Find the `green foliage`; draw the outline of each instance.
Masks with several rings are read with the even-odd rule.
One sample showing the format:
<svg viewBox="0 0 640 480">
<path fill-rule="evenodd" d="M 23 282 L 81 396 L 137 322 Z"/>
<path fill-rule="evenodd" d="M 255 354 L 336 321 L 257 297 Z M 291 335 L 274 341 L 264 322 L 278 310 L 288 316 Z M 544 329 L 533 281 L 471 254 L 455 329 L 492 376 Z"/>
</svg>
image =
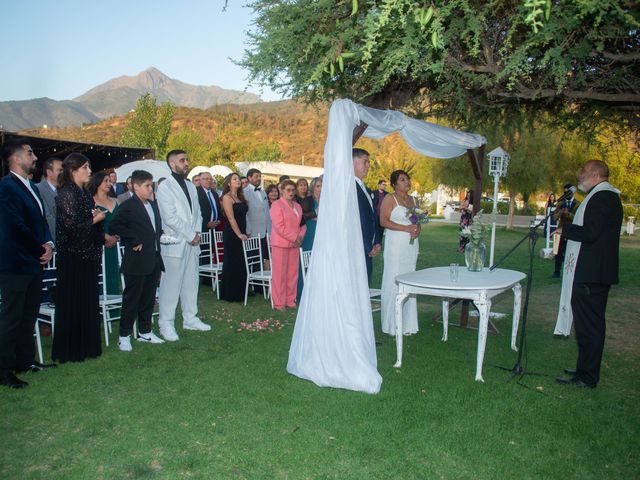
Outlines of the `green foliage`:
<svg viewBox="0 0 640 480">
<path fill-rule="evenodd" d="M 167 143 L 171 128 L 173 118 L 175 111 L 175 106 L 169 101 L 157 107 L 157 99 L 148 93 L 138 99 L 134 111 L 130 116 L 121 138 L 122 143 L 127 146 L 145 147 L 154 149 L 156 158 L 163 158 L 167 151 Z"/>
<path fill-rule="evenodd" d="M 347 97 L 368 105 L 400 107 L 408 105 L 417 110 L 426 109 L 464 123 L 491 115 L 524 115 L 529 118 L 541 112 L 551 112 L 584 127 L 594 118 L 610 117 L 620 122 L 619 115 L 636 119 L 640 97 L 637 90 L 640 79 L 637 50 L 640 39 L 638 15 L 627 0 L 591 0 L 562 2 L 552 9 L 551 1 L 537 0 L 516 1 L 440 0 L 429 2 L 410 0 L 360 0 L 355 7 L 352 0 L 257 0 L 250 3 L 256 14 L 255 28 L 250 33 L 249 47 L 239 63 L 248 69 L 251 81 L 311 102 Z"/>
</svg>

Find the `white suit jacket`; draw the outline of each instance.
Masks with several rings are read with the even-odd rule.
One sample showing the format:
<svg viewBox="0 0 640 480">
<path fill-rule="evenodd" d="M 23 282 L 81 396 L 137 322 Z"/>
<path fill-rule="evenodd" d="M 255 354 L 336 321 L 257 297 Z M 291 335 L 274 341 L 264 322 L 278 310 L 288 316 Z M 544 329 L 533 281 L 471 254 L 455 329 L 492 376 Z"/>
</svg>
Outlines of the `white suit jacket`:
<svg viewBox="0 0 640 480">
<path fill-rule="evenodd" d="M 270 230 L 271 223 L 269 211 L 269 206 L 266 194 L 263 190 L 255 191 L 254 185 L 249 185 L 242 190 L 248 205 L 248 212 L 246 218 L 246 232 L 248 236 L 257 236 L 264 237 L 266 233 Z"/>
<path fill-rule="evenodd" d="M 156 195 L 162 221 L 164 235 L 176 243 L 162 244 L 162 255 L 170 257 L 183 257 L 188 248 L 196 248 L 199 255 L 200 251 L 199 246 L 193 247 L 189 244 L 200 231 L 202 223 L 200 208 L 196 188 L 190 181 L 185 181 L 191 202 L 191 209 L 182 188 L 172 175 L 160 184 Z"/>
</svg>

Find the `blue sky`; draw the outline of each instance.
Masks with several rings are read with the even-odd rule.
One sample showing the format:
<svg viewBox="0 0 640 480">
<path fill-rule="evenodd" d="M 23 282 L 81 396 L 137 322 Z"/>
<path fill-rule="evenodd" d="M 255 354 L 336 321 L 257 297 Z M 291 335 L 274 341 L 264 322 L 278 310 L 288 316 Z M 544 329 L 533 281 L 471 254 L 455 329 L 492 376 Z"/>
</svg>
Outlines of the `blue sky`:
<svg viewBox="0 0 640 480">
<path fill-rule="evenodd" d="M 173 78 L 195 85 L 215 85 L 229 89 L 242 90 L 247 87 L 247 72 L 232 63 L 229 58 L 240 59 L 245 48 L 246 31 L 251 27 L 251 10 L 243 6 L 245 0 L 229 0 L 227 10 L 223 12 L 224 0 L 5 0 L 1 0 L 2 26 L 0 30 L 0 101 L 47 97 L 57 100 L 72 99 L 95 86 L 120 75 L 134 75 L 152 66 Z M 259 94 L 265 100 L 278 100 L 280 95 L 252 86 L 247 91 Z"/>
</svg>

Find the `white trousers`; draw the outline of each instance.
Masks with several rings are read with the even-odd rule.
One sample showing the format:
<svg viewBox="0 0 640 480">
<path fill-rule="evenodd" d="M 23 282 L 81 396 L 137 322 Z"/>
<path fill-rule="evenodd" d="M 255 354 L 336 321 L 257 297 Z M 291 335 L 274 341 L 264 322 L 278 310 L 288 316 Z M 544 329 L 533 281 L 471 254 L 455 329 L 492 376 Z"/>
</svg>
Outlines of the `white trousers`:
<svg viewBox="0 0 640 480">
<path fill-rule="evenodd" d="M 199 283 L 198 268 L 198 256 L 196 248 L 188 247 L 183 257 L 174 257 L 162 256 L 165 268 L 161 278 L 159 290 L 159 327 L 163 328 L 169 326 L 175 328 L 175 317 L 178 301 L 180 299 L 183 320 L 183 324 L 196 321 L 198 310 L 197 303 Z"/>
</svg>

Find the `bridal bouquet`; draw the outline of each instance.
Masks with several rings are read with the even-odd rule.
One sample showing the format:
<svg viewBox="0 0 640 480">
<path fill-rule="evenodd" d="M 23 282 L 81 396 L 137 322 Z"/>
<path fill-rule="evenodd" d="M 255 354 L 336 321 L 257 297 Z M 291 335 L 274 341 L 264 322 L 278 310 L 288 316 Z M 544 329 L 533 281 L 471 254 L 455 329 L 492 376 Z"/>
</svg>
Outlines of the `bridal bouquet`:
<svg viewBox="0 0 640 480">
<path fill-rule="evenodd" d="M 429 213 L 423 208 L 416 206 L 406 207 L 406 216 L 411 223 L 411 224 L 418 225 L 424 224 L 429 222 Z M 410 243 L 412 246 L 416 240 L 413 238 L 411 238 Z"/>
</svg>

